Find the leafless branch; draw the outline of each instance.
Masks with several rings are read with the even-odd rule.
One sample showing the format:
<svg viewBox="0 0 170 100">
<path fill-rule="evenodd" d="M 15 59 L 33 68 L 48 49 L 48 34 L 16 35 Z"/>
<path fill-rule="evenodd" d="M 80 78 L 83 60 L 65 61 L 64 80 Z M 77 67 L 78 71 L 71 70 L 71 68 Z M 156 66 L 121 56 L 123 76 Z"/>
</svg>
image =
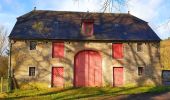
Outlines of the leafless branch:
<svg viewBox="0 0 170 100">
<path fill-rule="evenodd" d="M 127 7 L 128 3 L 130 0 L 102 0 L 103 2 L 102 6 L 101 7 L 100 11 L 104 12 L 109 11 L 107 12 L 112 12 L 114 10 L 120 12 L 122 11 L 120 10 L 124 7 Z M 79 0 L 72 0 L 75 2 L 79 2 Z"/>
<path fill-rule="evenodd" d="M 126 6 L 127 6 L 128 2 L 128 0 L 104 0 L 104 3 L 102 7 L 101 11 L 106 12 L 108 10 L 110 12 L 114 11 L 112 10 L 114 9 L 116 11 L 121 12 L 121 9 Z"/>
<path fill-rule="evenodd" d="M 2 56 L 7 48 L 8 44 L 7 43 L 7 30 L 2 26 L 0 26 L 0 56 Z"/>
</svg>

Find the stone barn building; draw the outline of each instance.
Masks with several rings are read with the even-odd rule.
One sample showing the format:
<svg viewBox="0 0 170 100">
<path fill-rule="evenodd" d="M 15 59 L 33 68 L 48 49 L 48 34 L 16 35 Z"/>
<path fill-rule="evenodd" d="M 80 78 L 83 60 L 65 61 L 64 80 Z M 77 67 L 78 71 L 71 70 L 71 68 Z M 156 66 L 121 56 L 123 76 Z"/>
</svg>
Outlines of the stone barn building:
<svg viewBox="0 0 170 100">
<path fill-rule="evenodd" d="M 52 11 L 35 10 L 17 18 L 17 21 L 9 37 L 10 43 L 10 55 L 9 70 L 10 76 L 14 79 L 17 86 L 21 87 L 25 84 L 39 84 L 45 87 L 87 87 L 120 86 L 135 85 L 133 86 L 146 85 L 161 85 L 161 72 L 159 47 L 160 39 L 150 27 L 147 22 L 136 17 L 128 13 L 102 13 L 80 12 Z"/>
</svg>

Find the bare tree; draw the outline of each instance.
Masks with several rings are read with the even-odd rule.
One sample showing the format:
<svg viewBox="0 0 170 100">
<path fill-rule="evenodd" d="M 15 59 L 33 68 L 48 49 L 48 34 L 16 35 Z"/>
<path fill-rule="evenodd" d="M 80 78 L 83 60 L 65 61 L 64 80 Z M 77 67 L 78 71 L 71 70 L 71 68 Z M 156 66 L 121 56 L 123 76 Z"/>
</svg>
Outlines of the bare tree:
<svg viewBox="0 0 170 100">
<path fill-rule="evenodd" d="M 8 45 L 7 38 L 7 31 L 4 27 L 4 26 L 1 25 L 0 28 L 0 56 L 1 56 L 5 53 L 5 49 L 6 50 Z"/>
<path fill-rule="evenodd" d="M 108 10 L 110 12 L 114 11 L 112 10 L 120 12 L 122 11 L 120 10 L 128 4 L 128 0 L 104 0 L 103 5 L 101 9 L 101 11 L 106 12 Z"/>
<path fill-rule="evenodd" d="M 109 12 L 116 11 L 121 12 L 121 9 L 124 7 L 128 6 L 128 2 L 131 0 L 101 0 L 103 4 L 102 5 L 100 11 L 105 12 Z M 75 2 L 79 2 L 79 0 L 72 0 Z"/>
<path fill-rule="evenodd" d="M 6 53 L 7 48 L 8 46 L 7 35 L 7 31 L 4 26 L 0 25 L 0 76 L 3 77 L 1 76 L 6 77 L 7 76 L 8 62 L 8 58 L 5 53 Z"/>
</svg>

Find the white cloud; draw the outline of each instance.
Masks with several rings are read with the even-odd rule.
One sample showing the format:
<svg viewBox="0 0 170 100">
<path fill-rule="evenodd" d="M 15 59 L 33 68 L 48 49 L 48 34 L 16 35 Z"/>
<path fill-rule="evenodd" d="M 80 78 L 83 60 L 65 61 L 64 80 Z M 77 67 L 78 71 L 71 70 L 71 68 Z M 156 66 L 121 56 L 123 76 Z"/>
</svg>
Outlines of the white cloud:
<svg viewBox="0 0 170 100">
<path fill-rule="evenodd" d="M 157 12 L 159 11 L 155 11 L 161 6 L 162 0 L 130 0 L 128 4 L 129 4 L 129 7 L 130 13 L 134 15 L 147 21 L 151 21 L 152 19 L 157 17 L 159 13 Z"/>
<path fill-rule="evenodd" d="M 42 0 L 38 0 L 35 5 L 39 8 L 37 9 L 44 9 L 53 10 L 68 11 L 93 11 L 91 12 L 99 11 L 99 10 L 101 7 L 101 1 L 103 0 L 80 0 L 77 2 L 76 2 L 73 0 L 63 0 L 62 2 L 59 0 L 51 0 L 50 2 Z"/>
<path fill-rule="evenodd" d="M 10 4 L 12 3 L 12 0 L 3 0 L 5 3 Z"/>
<path fill-rule="evenodd" d="M 7 27 L 8 33 L 12 30 L 12 29 L 14 25 L 15 21 L 16 23 L 16 17 L 18 16 L 11 14 L 0 13 L 0 25 L 3 25 L 6 29 Z"/>
<path fill-rule="evenodd" d="M 163 23 L 160 25 L 154 28 L 157 33 L 160 33 L 158 35 L 163 39 L 168 39 L 166 38 L 170 37 L 170 21 L 165 21 L 167 22 Z"/>
<path fill-rule="evenodd" d="M 98 0 L 82 0 L 80 3 L 80 1 L 76 3 L 72 3 L 70 2 L 74 0 L 70 0 L 69 2 L 65 2 L 64 1 L 63 6 L 60 7 L 59 10 L 67 10 L 78 11 L 76 10 L 81 11 L 89 11 L 94 12 L 99 11 L 100 7 L 101 9 L 101 5 L 100 2 L 102 1 Z"/>
</svg>

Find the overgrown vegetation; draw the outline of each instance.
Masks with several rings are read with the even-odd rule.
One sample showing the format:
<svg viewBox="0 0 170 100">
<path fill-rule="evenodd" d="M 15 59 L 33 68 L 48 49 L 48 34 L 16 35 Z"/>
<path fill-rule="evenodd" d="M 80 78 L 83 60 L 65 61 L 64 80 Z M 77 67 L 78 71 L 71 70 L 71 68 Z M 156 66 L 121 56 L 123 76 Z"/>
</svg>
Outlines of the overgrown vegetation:
<svg viewBox="0 0 170 100">
<path fill-rule="evenodd" d="M 6 55 L 7 51 L 6 53 L 8 45 L 7 40 L 7 30 L 5 29 L 6 28 L 1 25 L 0 26 L 0 77 L 7 77 L 7 75 L 8 71 L 7 73 L 8 65 L 8 57 Z"/>
<path fill-rule="evenodd" d="M 8 67 L 8 57 L 4 56 L 0 56 L 0 77 L 7 77 L 7 75 L 8 71 L 7 73 Z"/>
<path fill-rule="evenodd" d="M 161 41 L 161 46 L 160 51 L 161 55 L 160 53 L 161 57 L 161 63 L 163 67 L 163 69 L 169 69 L 170 71 L 170 55 L 169 57 L 170 53 L 169 55 L 170 51 L 170 39 L 165 40 Z"/>
<path fill-rule="evenodd" d="M 161 87 L 157 87 L 151 86 L 153 87 L 114 87 L 116 88 L 109 87 L 105 87 L 97 88 L 99 87 L 89 88 L 67 88 L 63 89 L 59 88 L 41 89 L 22 90 L 15 90 L 10 93 L 2 93 L 0 94 L 0 98 L 7 99 L 15 100 L 16 99 L 33 100 L 38 100 L 36 99 L 43 100 L 49 100 L 54 99 L 52 100 L 61 99 L 81 99 L 101 99 L 107 96 L 111 96 L 112 97 L 124 94 L 128 95 L 129 94 L 136 94 L 149 93 L 153 93 L 155 94 L 170 91 L 170 87 L 166 87 L 162 86 Z"/>
</svg>

